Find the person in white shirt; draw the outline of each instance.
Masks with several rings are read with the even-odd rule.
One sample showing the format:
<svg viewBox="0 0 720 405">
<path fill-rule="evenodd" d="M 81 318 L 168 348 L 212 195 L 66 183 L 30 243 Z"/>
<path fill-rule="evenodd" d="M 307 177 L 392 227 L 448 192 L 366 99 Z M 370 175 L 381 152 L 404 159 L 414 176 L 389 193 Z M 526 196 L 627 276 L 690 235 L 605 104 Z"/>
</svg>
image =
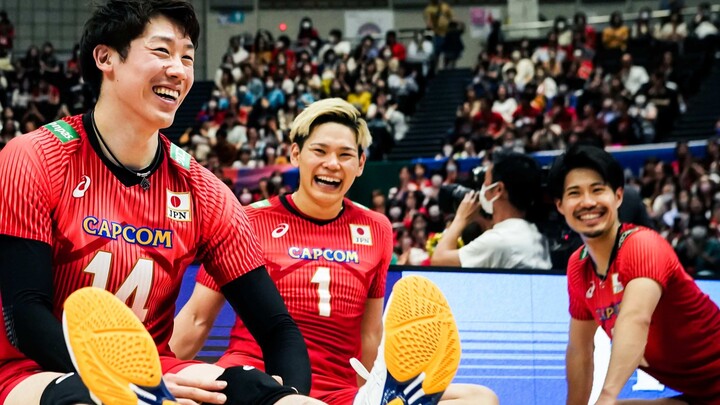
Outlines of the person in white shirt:
<svg viewBox="0 0 720 405">
<path fill-rule="evenodd" d="M 517 108 L 518 104 L 514 97 L 508 97 L 508 92 L 507 85 L 503 83 L 498 86 L 497 94 L 497 98 L 494 102 L 492 107 L 492 111 L 500 114 L 503 118 L 508 124 L 512 123 L 512 118 L 513 114 Z"/>
<path fill-rule="evenodd" d="M 624 53 L 621 60 L 620 78 L 625 88 L 631 96 L 636 94 L 641 87 L 649 81 L 649 76 L 646 70 L 643 66 L 633 64 L 633 59 L 631 53 Z"/>
<path fill-rule="evenodd" d="M 552 265 L 547 241 L 534 225 L 525 219 L 527 213 L 540 195 L 541 172 L 536 162 L 529 156 L 514 152 L 494 154 L 493 163 L 487 168 L 481 190 L 468 192 L 459 206 L 454 219 L 439 241 L 431 258 L 431 264 L 435 266 L 449 266 L 495 268 L 509 269 L 514 268 L 551 269 Z M 494 226 L 461 248 L 457 248 L 457 241 L 465 227 L 479 216 L 481 208 L 492 216 Z"/>
</svg>

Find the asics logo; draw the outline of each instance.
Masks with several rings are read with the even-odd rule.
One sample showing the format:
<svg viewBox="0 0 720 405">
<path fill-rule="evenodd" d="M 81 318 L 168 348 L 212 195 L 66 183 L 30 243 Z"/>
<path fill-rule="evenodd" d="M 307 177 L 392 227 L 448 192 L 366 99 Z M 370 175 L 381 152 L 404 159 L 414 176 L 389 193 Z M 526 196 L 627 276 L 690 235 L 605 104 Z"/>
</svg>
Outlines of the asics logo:
<svg viewBox="0 0 720 405">
<path fill-rule="evenodd" d="M 62 376 L 55 380 L 55 384 L 57 385 L 61 383 L 65 380 L 69 378 L 75 374 L 73 371 Z"/>
<path fill-rule="evenodd" d="M 85 193 L 88 189 L 91 183 L 91 179 L 87 176 L 83 175 L 81 180 L 75 188 L 72 193 L 72 196 L 76 198 L 80 198 L 84 197 Z"/>
<path fill-rule="evenodd" d="M 274 238 L 279 238 L 283 236 L 288 232 L 289 228 L 289 224 L 285 223 L 281 223 L 272 231 L 271 236 Z"/>
<path fill-rule="evenodd" d="M 586 297 L 587 299 L 591 299 L 594 293 L 596 287 L 595 286 L 595 282 L 593 281 L 591 281 L 590 286 L 586 292 Z"/>
<path fill-rule="evenodd" d="M 150 392 L 134 384 L 130 383 L 129 387 L 138 397 L 139 403 L 145 403 L 145 402 L 141 400 L 144 399 L 155 402 L 158 400 L 158 397 Z"/>
</svg>

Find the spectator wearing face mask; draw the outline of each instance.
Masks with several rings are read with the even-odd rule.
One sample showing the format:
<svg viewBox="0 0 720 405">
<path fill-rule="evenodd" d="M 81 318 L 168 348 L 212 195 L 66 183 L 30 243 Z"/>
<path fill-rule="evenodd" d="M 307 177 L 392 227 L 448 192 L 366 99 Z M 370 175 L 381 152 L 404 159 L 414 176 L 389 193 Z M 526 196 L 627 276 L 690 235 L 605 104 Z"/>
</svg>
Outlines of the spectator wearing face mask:
<svg viewBox="0 0 720 405">
<path fill-rule="evenodd" d="M 343 39 L 343 32 L 339 29 L 335 28 L 335 29 L 330 30 L 327 42 L 321 47 L 318 53 L 319 59 L 324 59 L 326 52 L 330 50 L 334 51 L 335 55 L 342 59 L 346 58 L 350 54 L 352 50 L 351 45 L 349 41 Z"/>
<path fill-rule="evenodd" d="M 629 36 L 629 28 L 624 23 L 622 15 L 619 11 L 616 11 L 611 14 L 609 26 L 604 28 L 602 32 L 602 40 L 604 48 L 608 50 L 620 50 L 624 51 L 626 49 Z"/>
<path fill-rule="evenodd" d="M 649 41 L 653 39 L 654 35 L 653 28 L 651 24 L 651 11 L 648 7 L 643 7 L 639 12 L 636 20 L 632 27 L 631 33 L 631 37 L 636 40 L 642 40 Z"/>
<path fill-rule="evenodd" d="M 244 187 L 238 196 L 238 198 L 240 202 L 243 206 L 247 206 L 253 202 L 253 196 L 249 189 L 246 187 Z"/>
<path fill-rule="evenodd" d="M 320 43 L 318 31 L 313 27 L 313 23 L 311 18 L 307 17 L 303 17 L 300 23 L 300 27 L 297 38 L 298 46 L 302 48 L 310 48 L 316 51 Z"/>
<path fill-rule="evenodd" d="M 519 268 L 550 269 L 552 265 L 547 241 L 534 224 L 528 222 L 525 218 L 540 193 L 540 170 L 536 162 L 529 156 L 514 152 L 494 154 L 493 162 L 486 171 L 483 185 L 479 192 L 472 191 L 466 194 L 457 211 L 454 220 L 444 232 L 431 258 L 431 265 L 491 268 Z M 457 240 L 467 226 L 481 217 L 480 208 L 492 217 L 493 226 L 461 248 L 457 248 Z"/>
</svg>

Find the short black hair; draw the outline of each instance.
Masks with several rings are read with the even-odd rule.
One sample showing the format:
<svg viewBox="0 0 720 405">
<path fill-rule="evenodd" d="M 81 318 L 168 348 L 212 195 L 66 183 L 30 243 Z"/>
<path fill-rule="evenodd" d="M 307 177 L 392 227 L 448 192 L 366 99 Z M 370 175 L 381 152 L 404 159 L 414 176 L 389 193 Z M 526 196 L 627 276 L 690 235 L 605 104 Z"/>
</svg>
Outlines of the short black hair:
<svg viewBox="0 0 720 405">
<path fill-rule="evenodd" d="M 496 152 L 493 154 L 492 183 L 502 181 L 508 193 L 510 203 L 516 208 L 525 212 L 531 208 L 540 195 L 541 175 L 541 171 L 537 162 L 531 157 L 527 155 L 514 152 Z"/>
<path fill-rule="evenodd" d="M 553 163 L 549 173 L 548 185 L 552 196 L 557 199 L 562 199 L 564 188 L 565 179 L 567 175 L 571 170 L 580 168 L 592 170 L 598 173 L 605 183 L 609 185 L 614 191 L 624 186 L 624 174 L 622 166 L 619 163 L 611 154 L 600 148 L 588 145 L 574 145 L 563 154 L 557 157 Z"/>
<path fill-rule="evenodd" d="M 80 66 L 83 78 L 90 86 L 97 96 L 99 95 L 102 79 L 102 72 L 97 68 L 93 55 L 94 49 L 101 44 L 109 46 L 118 52 L 123 60 L 127 57 L 130 44 L 133 40 L 141 36 L 150 20 L 158 16 L 164 16 L 174 22 L 191 40 L 197 49 L 200 30 L 200 26 L 192 4 L 185 0 L 109 0 L 103 5 L 99 6 L 85 24 L 80 42 Z"/>
</svg>

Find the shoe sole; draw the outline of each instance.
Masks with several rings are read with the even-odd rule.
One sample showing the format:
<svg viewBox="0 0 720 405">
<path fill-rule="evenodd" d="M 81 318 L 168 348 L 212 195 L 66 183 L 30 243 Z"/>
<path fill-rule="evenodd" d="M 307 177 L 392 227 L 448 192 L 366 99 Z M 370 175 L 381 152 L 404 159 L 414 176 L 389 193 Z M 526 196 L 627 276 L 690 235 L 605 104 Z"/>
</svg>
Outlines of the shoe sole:
<svg viewBox="0 0 720 405">
<path fill-rule="evenodd" d="M 162 381 L 162 370 L 156 346 L 152 338 L 143 325 L 131 310 L 111 293 L 99 288 L 87 287 L 76 291 L 68 297 L 64 304 L 63 320 L 63 329 L 70 356 L 82 380 L 91 392 L 106 405 L 138 405 L 138 396 L 131 390 L 131 385 L 151 387 L 158 386 Z M 173 401 L 162 401 L 163 405 L 178 404 Z"/>
<path fill-rule="evenodd" d="M 409 381 L 424 372 L 425 377 L 422 383 L 424 393 L 430 395 L 442 392 L 449 386 L 459 366 L 461 354 L 460 340 L 458 330 L 448 302 L 438 287 L 427 278 L 416 276 L 408 276 L 400 279 L 394 286 L 385 321 L 385 360 L 388 372 L 398 381 Z"/>
</svg>

